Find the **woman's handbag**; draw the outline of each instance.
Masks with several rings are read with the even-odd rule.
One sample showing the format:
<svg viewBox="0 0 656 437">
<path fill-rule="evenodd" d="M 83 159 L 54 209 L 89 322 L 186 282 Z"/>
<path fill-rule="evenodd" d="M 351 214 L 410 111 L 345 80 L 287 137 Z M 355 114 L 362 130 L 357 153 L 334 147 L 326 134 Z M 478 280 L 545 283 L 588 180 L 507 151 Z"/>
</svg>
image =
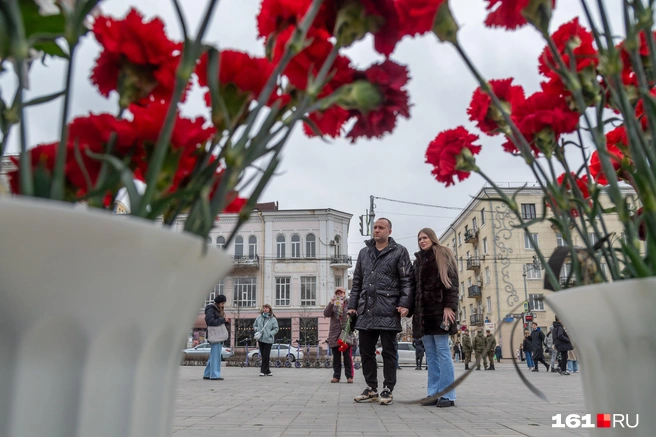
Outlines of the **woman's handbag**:
<svg viewBox="0 0 656 437">
<path fill-rule="evenodd" d="M 340 335 L 340 340 L 347 345 L 351 346 L 355 345 L 356 340 L 352 330 L 351 325 L 352 320 L 349 316 L 349 318 L 345 326 Z"/>
<path fill-rule="evenodd" d="M 270 322 L 271 318 L 269 318 L 260 331 L 256 331 L 254 335 L 255 340 L 259 341 L 263 334 L 263 332 L 268 323 Z"/>
<path fill-rule="evenodd" d="M 209 343 L 213 344 L 217 343 L 221 343 L 227 340 L 229 336 L 225 323 L 217 326 L 208 326 L 208 334 L 207 339 Z"/>
</svg>

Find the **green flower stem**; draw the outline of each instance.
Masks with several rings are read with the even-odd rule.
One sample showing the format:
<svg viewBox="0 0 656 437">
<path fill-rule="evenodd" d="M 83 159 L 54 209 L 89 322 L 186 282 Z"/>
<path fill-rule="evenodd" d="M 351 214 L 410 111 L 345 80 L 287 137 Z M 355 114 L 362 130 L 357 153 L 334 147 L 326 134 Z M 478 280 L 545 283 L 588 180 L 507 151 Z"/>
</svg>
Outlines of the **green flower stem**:
<svg viewBox="0 0 656 437">
<path fill-rule="evenodd" d="M 183 49 L 182 58 L 176 74 L 176 80 L 173 93 L 163 126 L 156 143 L 153 154 L 149 162 L 146 177 L 146 187 L 144 193 L 139 202 L 140 207 L 136 212 L 137 216 L 144 217 L 148 216 L 149 205 L 155 196 L 157 188 L 157 179 L 161 171 L 169 146 L 170 139 L 173 132 L 177 111 L 177 106 L 192 73 L 202 45 L 202 40 L 218 0 L 210 0 L 205 13 L 202 23 L 195 40 L 191 45 L 186 41 Z"/>
<path fill-rule="evenodd" d="M 520 224 L 519 227 L 523 228 L 525 233 L 528 237 L 531 244 L 534 248 L 537 255 L 550 281 L 556 290 L 556 291 L 560 289 L 560 283 L 552 270 L 548 264 L 544 255 L 529 231 L 523 218 L 520 211 L 518 210 L 516 202 L 508 197 L 506 193 L 502 190 L 481 170 L 479 169 L 474 171 L 481 176 L 495 190 L 502 200 L 514 214 Z"/>
<path fill-rule="evenodd" d="M 188 34 L 186 22 L 183 12 L 178 0 L 172 0 L 174 8 L 178 17 L 178 21 L 180 25 L 183 36 L 183 39 L 185 42 L 188 41 Z"/>
<path fill-rule="evenodd" d="M 541 189 L 545 191 L 545 187 L 542 181 L 548 179 L 544 171 L 533 155 L 532 149 L 514 122 L 506 111 L 498 98 L 492 90 L 487 82 L 478 71 L 469 57 L 464 50 L 460 43 L 456 43 L 454 46 L 483 90 L 490 96 L 492 101 L 501 113 L 505 121 L 511 129 L 513 136 L 517 143 L 518 148 L 523 157 L 529 165 Z"/>
<path fill-rule="evenodd" d="M 69 57 L 65 80 L 64 93 L 64 99 L 60 125 L 60 141 L 57 150 L 55 161 L 55 166 L 53 172 L 53 182 L 50 195 L 53 200 L 64 200 L 65 176 L 65 168 L 67 153 L 68 131 L 68 118 L 70 107 L 71 85 L 74 66 L 74 59 L 77 43 L 69 44 Z"/>
</svg>

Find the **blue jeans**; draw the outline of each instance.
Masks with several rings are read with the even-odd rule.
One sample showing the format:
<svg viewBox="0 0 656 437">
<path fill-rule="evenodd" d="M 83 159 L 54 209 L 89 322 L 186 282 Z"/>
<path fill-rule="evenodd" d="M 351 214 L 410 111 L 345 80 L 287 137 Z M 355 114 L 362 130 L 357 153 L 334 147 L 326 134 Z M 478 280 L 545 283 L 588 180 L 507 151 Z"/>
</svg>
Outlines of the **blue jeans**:
<svg viewBox="0 0 656 437">
<path fill-rule="evenodd" d="M 216 379 L 221 377 L 221 361 L 222 343 L 215 343 L 211 345 L 210 354 L 204 373 L 204 378 Z"/>
<path fill-rule="evenodd" d="M 568 372 L 577 372 L 578 370 L 578 361 L 576 361 L 568 360 L 567 364 L 567 368 Z"/>
<path fill-rule="evenodd" d="M 527 353 L 525 353 L 527 365 L 530 369 L 531 368 L 535 367 L 531 354 L 533 353 L 529 352 Z"/>
<path fill-rule="evenodd" d="M 427 395 L 432 396 L 441 391 L 454 382 L 454 368 L 448 341 L 450 336 L 446 335 L 424 335 L 423 340 L 428 369 L 428 374 Z M 456 393 L 454 389 L 441 396 L 452 401 L 456 401 Z"/>
</svg>

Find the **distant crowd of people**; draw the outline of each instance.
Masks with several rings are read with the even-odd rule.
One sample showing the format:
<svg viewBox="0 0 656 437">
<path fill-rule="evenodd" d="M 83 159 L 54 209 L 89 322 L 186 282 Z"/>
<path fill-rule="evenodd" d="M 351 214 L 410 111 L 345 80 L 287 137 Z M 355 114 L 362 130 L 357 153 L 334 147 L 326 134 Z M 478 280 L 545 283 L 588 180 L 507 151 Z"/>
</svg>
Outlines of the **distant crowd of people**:
<svg viewBox="0 0 656 437">
<path fill-rule="evenodd" d="M 536 323 L 532 323 L 532 332 L 524 330 L 524 339 L 516 353 L 517 359 L 527 363 L 528 368 L 532 369 L 533 372 L 539 372 L 539 368 L 538 363 L 542 363 L 548 371 L 566 376 L 578 372 L 578 359 L 572 343 L 567 332 L 557 317 L 546 335 L 542 331 Z M 550 364 L 546 364 L 545 355 L 549 357 Z"/>
</svg>

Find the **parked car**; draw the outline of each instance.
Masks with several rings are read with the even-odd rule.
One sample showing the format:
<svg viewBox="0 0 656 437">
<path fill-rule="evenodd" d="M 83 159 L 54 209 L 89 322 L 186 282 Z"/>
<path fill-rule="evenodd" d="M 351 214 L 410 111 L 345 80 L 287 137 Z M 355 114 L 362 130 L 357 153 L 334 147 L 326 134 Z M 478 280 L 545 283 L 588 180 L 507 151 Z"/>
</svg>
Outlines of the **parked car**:
<svg viewBox="0 0 656 437">
<path fill-rule="evenodd" d="M 200 359 L 205 359 L 209 358 L 211 345 L 207 342 L 198 345 L 192 348 L 186 349 L 183 352 L 183 357 L 185 360 Z M 232 348 L 226 347 L 222 347 L 221 357 L 222 361 L 234 356 L 234 352 Z"/>
<path fill-rule="evenodd" d="M 272 347 L 270 357 L 275 360 L 278 356 L 278 346 L 280 346 L 280 358 L 285 360 L 288 355 L 290 356 L 290 361 L 293 362 L 298 359 L 302 360 L 304 356 L 303 352 L 296 347 L 292 346 L 290 350 L 290 344 L 273 344 Z M 248 355 L 249 360 L 256 360 L 260 358 L 260 353 L 259 349 L 255 349 L 248 352 L 250 353 Z"/>
<path fill-rule="evenodd" d="M 411 342 L 398 342 L 399 364 L 409 364 L 416 365 L 415 349 Z M 376 359 L 378 363 L 383 363 L 382 352 L 382 347 L 376 348 Z"/>
</svg>

